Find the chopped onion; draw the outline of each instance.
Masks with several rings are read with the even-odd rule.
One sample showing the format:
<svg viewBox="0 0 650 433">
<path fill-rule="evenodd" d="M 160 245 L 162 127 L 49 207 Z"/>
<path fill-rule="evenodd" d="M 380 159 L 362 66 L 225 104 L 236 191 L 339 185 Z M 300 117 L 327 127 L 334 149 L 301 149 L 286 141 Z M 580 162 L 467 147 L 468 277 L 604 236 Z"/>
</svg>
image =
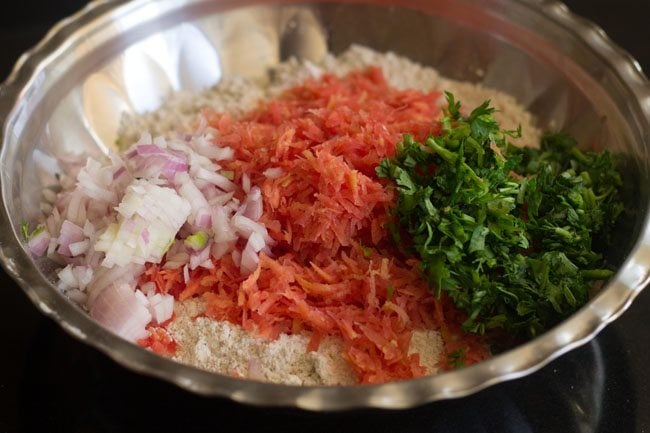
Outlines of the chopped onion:
<svg viewBox="0 0 650 433">
<path fill-rule="evenodd" d="M 232 225 L 244 238 L 248 239 L 252 233 L 258 233 L 264 238 L 266 242 L 269 242 L 270 240 L 267 229 L 264 225 L 242 215 L 236 215 L 232 219 Z"/>
<path fill-rule="evenodd" d="M 40 232 L 32 236 L 28 241 L 28 248 L 32 254 L 38 257 L 42 256 L 47 250 L 50 244 L 51 239 L 49 233 L 45 230 L 41 230 Z"/>
<path fill-rule="evenodd" d="M 162 269 L 176 269 L 188 263 L 189 259 L 189 254 L 183 251 L 171 256 L 168 254 L 165 262 Z"/>
<path fill-rule="evenodd" d="M 130 263 L 159 263 L 167 250 L 171 245 L 178 231 L 185 221 L 190 212 L 190 204 L 173 190 L 169 188 L 159 187 L 138 179 L 128 187 L 125 195 L 117 210 L 120 215 L 119 222 L 110 224 L 100 235 L 94 247 L 98 251 L 104 252 L 106 255 L 102 265 L 108 267 L 117 266 L 124 266 Z M 147 236 L 141 236 L 146 230 Z"/>
<path fill-rule="evenodd" d="M 154 322 L 160 324 L 168 320 L 172 317 L 174 309 L 174 297 L 168 294 L 156 294 L 148 298 L 149 302 L 149 306 L 148 309 L 152 316 Z"/>
<path fill-rule="evenodd" d="M 139 302 L 136 296 L 135 291 L 130 285 L 123 283 L 119 284 L 112 284 L 102 291 L 95 300 L 90 310 L 90 315 L 101 324 L 118 335 L 130 341 L 135 341 L 139 339 L 144 338 L 148 335 L 147 331 L 145 327 L 151 321 L 152 317 L 146 306 Z"/>
<path fill-rule="evenodd" d="M 243 250 L 241 254 L 240 270 L 243 275 L 249 275 L 255 271 L 259 263 L 259 257 L 252 247 L 249 241 L 246 246 Z"/>
<path fill-rule="evenodd" d="M 212 246 L 211 251 L 211 255 L 214 259 L 218 260 L 222 258 L 226 253 L 228 253 L 233 246 L 233 244 L 228 242 L 215 242 Z"/>
<path fill-rule="evenodd" d="M 140 286 L 140 290 L 147 296 L 155 294 L 156 290 L 156 284 L 150 281 L 145 283 Z"/>
<path fill-rule="evenodd" d="M 263 249 L 266 245 L 266 243 L 263 237 L 259 233 L 255 232 L 253 233 L 252 233 L 248 240 L 246 248 L 250 245 L 251 250 L 252 249 L 255 253 L 257 253 Z"/>
<path fill-rule="evenodd" d="M 190 260 L 189 265 L 190 269 L 193 270 L 197 268 L 200 264 L 204 262 L 210 258 L 210 245 L 202 250 L 190 256 Z"/>
<path fill-rule="evenodd" d="M 88 266 L 77 266 L 73 269 L 73 273 L 77 281 L 78 287 L 80 291 L 85 291 L 87 286 L 92 280 L 94 273 L 92 268 Z"/>
<path fill-rule="evenodd" d="M 186 284 L 189 282 L 190 278 L 188 265 L 186 264 L 183 268 L 184 283 Z"/>
<path fill-rule="evenodd" d="M 61 255 L 66 256 L 71 256 L 71 252 L 69 246 L 72 243 L 83 241 L 85 237 L 82 228 L 68 220 L 64 220 L 61 226 L 58 241 L 59 246 L 58 251 Z"/>
<path fill-rule="evenodd" d="M 73 265 L 67 265 L 56 274 L 62 284 L 58 287 L 65 290 L 72 288 L 78 288 L 77 280 L 73 272 Z"/>
<path fill-rule="evenodd" d="M 244 192 L 248 194 L 250 191 L 251 185 L 251 181 L 250 177 L 247 173 L 243 173 L 242 178 L 242 188 Z"/>
<path fill-rule="evenodd" d="M 250 190 L 243 205 L 243 215 L 247 217 L 254 221 L 258 221 L 263 213 L 263 204 L 262 200 L 261 191 L 259 187 L 253 186 Z"/>
<path fill-rule="evenodd" d="M 78 289 L 71 289 L 66 292 L 66 296 L 74 302 L 80 305 L 82 305 L 86 303 L 88 296 L 84 293 Z"/>
<path fill-rule="evenodd" d="M 147 336 L 146 326 L 149 322 L 162 323 L 173 316 L 174 296 L 157 292 L 156 283 L 146 283 L 135 289 L 146 263 L 160 263 L 165 258 L 163 269 L 182 269 L 183 281 L 188 284 L 193 270 L 199 267 L 213 269 L 216 261 L 229 253 L 244 276 L 254 272 L 258 265 L 260 252 L 270 253 L 270 247 L 273 243 L 264 224 L 259 222 L 263 212 L 263 202 L 260 188 L 252 184 L 249 174 L 242 172 L 239 186 L 234 181 L 240 173 L 223 170 L 217 161 L 233 159 L 235 155 L 233 148 L 217 146 L 214 138 L 218 132 L 209 128 L 204 118 L 203 125 L 197 133 L 154 138 L 145 133 L 124 155 L 124 160 L 114 153 L 109 154 L 105 164 L 88 157 L 84 164 L 77 158 L 67 163 L 59 185 L 44 191 L 49 216 L 42 222 L 43 231 L 33 233 L 28 242 L 28 248 L 36 256 L 46 255 L 64 268 L 58 271 L 58 285 L 70 298 L 85 305 L 96 320 L 119 335 L 132 341 Z M 283 175 L 282 168 L 272 166 L 263 173 L 268 179 Z M 240 201 L 242 189 L 246 196 Z"/>
<path fill-rule="evenodd" d="M 231 257 L 235 265 L 239 267 L 241 263 L 242 254 L 241 252 L 237 250 L 233 250 L 231 253 Z"/>
<path fill-rule="evenodd" d="M 204 180 L 215 185 L 226 192 L 230 192 L 236 190 L 236 185 L 226 177 L 216 172 L 212 172 L 207 170 L 203 168 L 199 168 L 196 175 L 198 179 Z"/>
<path fill-rule="evenodd" d="M 196 212 L 195 221 L 196 226 L 200 228 L 209 228 L 212 224 L 212 217 L 210 213 L 209 208 L 201 208 Z"/>
<path fill-rule="evenodd" d="M 125 266 L 116 266 L 112 268 L 108 268 L 101 266 L 95 269 L 92 280 L 88 286 L 87 290 L 89 294 L 88 305 L 91 309 L 94 302 L 104 289 L 111 285 L 125 283 L 128 285 L 134 285 L 137 278 L 145 269 L 143 265 L 132 263 Z"/>
<path fill-rule="evenodd" d="M 229 147 L 220 147 L 211 142 L 204 137 L 206 136 L 202 136 L 194 141 L 195 149 L 201 154 L 207 157 L 218 161 L 221 160 L 230 160 L 234 158 L 234 150 Z"/>
<path fill-rule="evenodd" d="M 222 206 L 213 206 L 212 224 L 214 235 L 214 240 L 218 243 L 228 243 L 238 239 L 235 231 L 231 225 L 231 219 L 226 209 Z"/>
<path fill-rule="evenodd" d="M 264 171 L 263 170 L 263 174 L 266 178 L 271 179 L 275 179 L 281 177 L 284 172 L 282 168 L 276 167 L 272 167 L 274 168 L 269 168 Z"/>
<path fill-rule="evenodd" d="M 89 249 L 90 245 L 90 241 L 87 239 L 81 241 L 72 243 L 69 246 L 69 250 L 72 256 L 75 257 L 83 254 Z"/>
<path fill-rule="evenodd" d="M 230 192 L 228 193 L 219 194 L 213 197 L 208 200 L 209 204 L 213 206 L 218 205 L 222 206 L 231 201 L 233 198 L 234 192 Z"/>
<path fill-rule="evenodd" d="M 157 141 L 157 144 L 141 144 L 135 147 L 135 154 L 130 153 L 131 159 L 135 164 L 135 172 L 138 177 L 154 178 L 161 176 L 167 179 L 173 179 L 176 174 L 182 172 L 186 172 L 188 168 L 188 164 L 185 155 L 180 152 L 173 151 L 161 148 L 162 141 Z"/>
</svg>

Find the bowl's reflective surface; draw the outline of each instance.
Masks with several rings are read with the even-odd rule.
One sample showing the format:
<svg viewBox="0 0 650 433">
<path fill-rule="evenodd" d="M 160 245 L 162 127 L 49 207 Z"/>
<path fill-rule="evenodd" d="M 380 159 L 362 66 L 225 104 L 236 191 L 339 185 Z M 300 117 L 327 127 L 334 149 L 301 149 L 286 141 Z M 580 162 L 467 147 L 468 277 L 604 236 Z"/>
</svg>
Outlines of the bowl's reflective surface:
<svg viewBox="0 0 650 433">
<path fill-rule="evenodd" d="M 235 400 L 268 405 L 293 405 L 313 409 L 335 409 L 365 406 L 404 408 L 436 399 L 462 396 L 499 381 L 525 375 L 590 338 L 623 311 L 647 282 L 650 259 L 650 236 L 647 223 L 650 123 L 650 86 L 631 60 L 613 45 L 595 27 L 574 19 L 560 4 L 532 1 L 410 0 L 391 7 L 391 1 L 290 4 L 246 1 L 169 0 L 94 4 L 70 20 L 61 23 L 31 55 L 24 58 L 0 92 L 0 115 L 4 119 L 1 178 L 4 210 L 0 216 L 2 226 L 14 228 L 0 234 L 2 263 L 39 307 L 77 337 L 99 348 L 127 367 L 168 380 L 199 393 L 229 396 Z M 510 93 L 536 115 L 542 128 L 563 128 L 591 146 L 611 148 L 628 156 L 625 167 L 629 180 L 631 214 L 621 230 L 616 249 L 607 253 L 611 261 L 621 265 L 620 271 L 588 305 L 565 322 L 531 342 L 474 367 L 433 377 L 379 386 L 345 387 L 293 387 L 259 383 L 206 373 L 159 357 L 109 334 L 56 292 L 19 242 L 16 232 L 21 222 L 30 219 L 38 212 L 41 186 L 51 184 L 58 170 L 57 158 L 70 153 L 105 154 L 115 141 L 121 114 L 155 110 L 171 91 L 200 90 L 217 82 L 224 74 L 261 75 L 271 66 L 292 56 L 318 61 L 329 50 L 339 53 L 353 43 L 361 43 L 379 50 L 391 50 L 438 69 L 447 77 L 475 81 Z"/>
</svg>

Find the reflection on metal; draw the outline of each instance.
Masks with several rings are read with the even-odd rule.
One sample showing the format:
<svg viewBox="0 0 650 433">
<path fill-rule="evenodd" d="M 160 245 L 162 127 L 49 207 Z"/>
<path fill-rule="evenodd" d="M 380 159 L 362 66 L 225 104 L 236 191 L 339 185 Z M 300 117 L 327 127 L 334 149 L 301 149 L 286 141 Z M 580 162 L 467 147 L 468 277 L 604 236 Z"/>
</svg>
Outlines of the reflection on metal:
<svg viewBox="0 0 650 433">
<path fill-rule="evenodd" d="M 0 231 L 0 259 L 33 300 L 50 307 L 41 309 L 65 327 L 125 366 L 167 380 L 196 393 L 225 396 L 243 402 L 267 405 L 293 405 L 314 410 L 372 407 L 406 408 L 433 400 L 465 396 L 495 383 L 529 374 L 563 353 L 585 343 L 626 308 L 647 281 L 649 273 L 650 230 L 648 220 L 650 126 L 650 86 L 629 57 L 609 41 L 595 26 L 577 19 L 551 0 L 439 0 L 435 1 L 403 0 L 397 8 L 392 0 L 365 1 L 357 4 L 350 0 L 322 4 L 308 0 L 296 6 L 285 0 L 274 6 L 266 2 L 223 0 L 137 0 L 129 2 L 97 2 L 60 26 L 19 65 L 0 92 L 0 117 L 3 121 L 0 177 L 4 211 L 0 213 L 0 226 L 12 229 Z M 542 127 L 564 128 L 581 139 L 608 146 L 629 156 L 635 199 L 642 201 L 638 215 L 620 235 L 620 247 L 610 255 L 622 264 L 621 270 L 585 308 L 541 337 L 481 364 L 458 371 L 412 381 L 365 387 L 293 387 L 259 383 L 208 373 L 164 359 L 124 341 L 106 331 L 58 295 L 19 241 L 15 229 L 38 212 L 40 187 L 53 183 L 55 172 L 65 169 L 67 155 L 84 153 L 102 157 L 113 147 L 121 116 L 155 109 L 172 91 L 205 89 L 227 75 L 263 76 L 269 67 L 292 56 L 319 61 L 329 49 L 339 53 L 353 43 L 362 43 L 379 50 L 394 50 L 424 64 L 432 65 L 451 78 L 477 81 L 511 93 L 537 116 Z M 593 371 L 594 392 L 601 392 L 600 372 Z M 590 401 L 575 402 L 578 413 Z"/>
</svg>

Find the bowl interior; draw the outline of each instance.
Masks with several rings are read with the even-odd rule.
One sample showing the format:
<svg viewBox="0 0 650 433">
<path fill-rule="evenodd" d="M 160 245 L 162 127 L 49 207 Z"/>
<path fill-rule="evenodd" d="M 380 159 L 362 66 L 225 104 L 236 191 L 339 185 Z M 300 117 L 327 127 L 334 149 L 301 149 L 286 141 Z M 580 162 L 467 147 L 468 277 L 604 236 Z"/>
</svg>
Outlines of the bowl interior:
<svg viewBox="0 0 650 433">
<path fill-rule="evenodd" d="M 19 98 L 5 121 L 1 179 L 4 205 L 16 244 L 21 222 L 32 220 L 40 211 L 41 190 L 46 186 L 56 184 L 64 166 L 60 163 L 66 156 L 84 154 L 100 156 L 114 148 L 121 115 L 153 111 L 173 92 L 181 90 L 197 91 L 207 88 L 228 75 L 263 76 L 270 67 L 293 56 L 314 61 L 322 59 L 328 51 L 339 53 L 355 42 L 382 51 L 390 50 L 437 69 L 446 77 L 484 84 L 512 95 L 535 115 L 542 129 L 563 129 L 574 135 L 584 147 L 607 148 L 624 156 L 629 211 L 614 249 L 607 252 L 608 260 L 620 266 L 633 248 L 645 224 L 648 187 L 647 120 L 620 73 L 565 23 L 550 20 L 554 5 L 544 10 L 537 2 L 492 0 L 482 2 L 450 0 L 400 2 L 400 6 L 352 2 L 257 5 L 253 2 L 168 0 L 164 2 L 134 1 L 92 17 L 62 35 L 59 46 L 37 66 L 25 64 L 32 73 L 22 89 L 14 89 Z M 53 287 L 33 287 L 34 297 L 55 311 L 61 304 Z M 559 351 L 549 343 L 527 358 L 529 370 Z M 422 401 L 445 395 L 443 382 L 430 382 L 425 390 L 415 396 Z M 23 247 L 23 261 L 31 261 L 24 272 L 40 272 L 40 279 L 48 279 L 47 268 L 29 258 Z M 95 324 L 80 317 L 65 317 L 60 320 L 77 324 L 85 336 Z M 468 369 L 466 376 L 474 380 L 487 371 Z M 522 373 L 523 364 L 503 363 Z M 99 330 L 92 330 L 105 341 L 111 341 Z M 355 404 L 383 405 L 365 400 Z M 400 397 L 393 392 L 393 407 Z M 568 343 L 577 341 L 574 334 Z"/>
</svg>

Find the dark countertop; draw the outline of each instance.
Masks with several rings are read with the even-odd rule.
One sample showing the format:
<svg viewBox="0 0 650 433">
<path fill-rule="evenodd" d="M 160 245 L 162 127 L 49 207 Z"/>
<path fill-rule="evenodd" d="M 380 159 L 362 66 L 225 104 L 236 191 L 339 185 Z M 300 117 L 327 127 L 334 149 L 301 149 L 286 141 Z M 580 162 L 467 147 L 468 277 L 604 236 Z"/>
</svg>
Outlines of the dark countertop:
<svg viewBox="0 0 650 433">
<path fill-rule="evenodd" d="M 59 432 L 240 431 L 247 432 L 252 430 L 329 432 L 350 431 L 396 432 L 566 432 L 633 433 L 650 432 L 650 361 L 650 324 L 650 290 L 644 291 L 625 314 L 590 343 L 565 355 L 529 377 L 494 386 L 468 398 L 430 404 L 416 409 L 401 412 L 361 411 L 333 414 L 316 414 L 294 410 L 254 408 L 219 399 L 199 397 L 162 382 L 126 370 L 95 350 L 76 341 L 39 313 L 13 281 L 0 270 L 0 288 L 4 308 L 0 318 L 0 432 Z M 55 1 L 24 0 L 13 4 L 14 11 L 0 16 L 0 40 L 4 44 L 0 59 L 0 79 L 4 79 L 18 56 L 40 39 L 54 22 L 80 8 L 85 3 L 79 0 Z M 650 71 L 650 35 L 647 0 L 567 0 L 573 10 L 598 22 L 614 40 L 629 51 Z"/>
</svg>

